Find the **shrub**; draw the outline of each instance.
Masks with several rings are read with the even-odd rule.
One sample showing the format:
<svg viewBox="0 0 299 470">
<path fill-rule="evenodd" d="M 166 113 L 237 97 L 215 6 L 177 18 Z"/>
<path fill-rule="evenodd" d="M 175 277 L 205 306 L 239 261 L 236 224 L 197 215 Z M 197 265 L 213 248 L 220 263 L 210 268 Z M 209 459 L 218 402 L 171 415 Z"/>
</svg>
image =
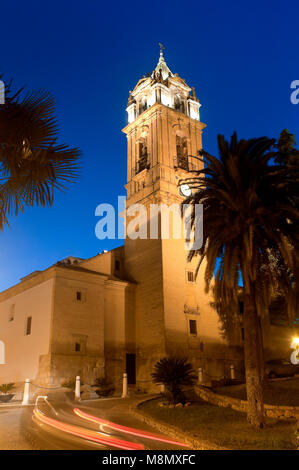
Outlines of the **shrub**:
<svg viewBox="0 0 299 470">
<path fill-rule="evenodd" d="M 100 377 L 95 379 L 95 386 L 97 386 L 96 393 L 100 396 L 108 396 L 113 394 L 115 390 L 115 389 L 114 385 L 105 378 Z"/>
<path fill-rule="evenodd" d="M 15 388 L 15 383 L 6 383 L 8 384 L 4 384 L 0 385 L 0 391 L 1 393 L 6 395 L 7 394 Z"/>
<path fill-rule="evenodd" d="M 193 385 L 197 377 L 191 365 L 186 358 L 166 357 L 160 360 L 155 364 L 153 373 L 152 374 L 153 382 L 157 384 L 163 384 L 166 390 L 165 394 L 168 402 L 174 404 L 181 403 L 185 404 L 186 398 L 182 389 L 183 387 Z"/>
<path fill-rule="evenodd" d="M 67 388 L 72 389 L 70 390 L 75 390 L 76 380 L 75 378 L 71 378 L 61 383 L 61 386 Z M 82 385 L 83 387 L 84 383 L 82 380 L 80 383 L 81 387 Z"/>
</svg>

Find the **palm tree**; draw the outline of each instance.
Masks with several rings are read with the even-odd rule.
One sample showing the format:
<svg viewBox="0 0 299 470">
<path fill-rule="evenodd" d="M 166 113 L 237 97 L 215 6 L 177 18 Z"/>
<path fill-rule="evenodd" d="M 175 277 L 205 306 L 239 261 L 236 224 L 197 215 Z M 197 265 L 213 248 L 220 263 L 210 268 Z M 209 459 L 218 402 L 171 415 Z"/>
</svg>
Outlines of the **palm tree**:
<svg viewBox="0 0 299 470">
<path fill-rule="evenodd" d="M 298 219 L 299 212 L 296 203 L 296 192 L 292 170 L 286 170 L 284 166 L 273 163 L 275 140 L 264 137 L 238 141 L 235 132 L 228 144 L 222 135 L 218 136 L 219 159 L 201 150 L 205 166 L 198 174 L 198 190 L 186 201 L 195 204 L 203 204 L 203 243 L 201 249 L 189 252 L 189 259 L 196 255 L 200 256 L 198 270 L 204 258 L 206 260 L 205 277 L 207 291 L 210 287 L 213 278 L 215 302 L 226 313 L 235 311 L 239 300 L 240 284 L 243 284 L 244 315 L 244 346 L 248 407 L 248 421 L 256 427 L 264 427 L 263 398 L 263 360 L 260 318 L 267 310 L 276 286 L 286 295 L 291 306 L 294 298 L 294 275 L 296 271 L 296 252 L 299 240 Z"/>
<path fill-rule="evenodd" d="M 181 387 L 195 384 L 196 376 L 191 365 L 186 358 L 166 357 L 161 359 L 155 364 L 153 374 L 152 372 L 153 383 L 165 385 L 166 390 L 166 394 L 171 402 L 175 404 L 179 402 L 185 402 L 185 397 Z"/>
<path fill-rule="evenodd" d="M 299 161 L 299 151 L 295 147 L 296 143 L 294 135 L 290 133 L 286 128 L 281 133 L 277 143 L 275 146 L 278 150 L 275 155 L 275 160 L 277 163 L 285 165 L 287 167 L 298 167 Z M 298 173 L 297 176 L 298 178 Z"/>
<path fill-rule="evenodd" d="M 78 174 L 78 159 L 81 152 L 76 148 L 69 148 L 66 144 L 56 144 L 58 131 L 54 113 L 54 100 L 49 93 L 42 91 L 24 94 L 22 89 L 13 94 L 10 83 L 5 90 L 5 103 L 0 105 L 0 229 L 8 222 L 7 217 L 13 214 L 17 215 L 24 210 L 25 206 L 41 205 L 46 206 L 52 206 L 54 198 L 54 189 L 65 189 L 67 184 L 74 181 Z"/>
</svg>

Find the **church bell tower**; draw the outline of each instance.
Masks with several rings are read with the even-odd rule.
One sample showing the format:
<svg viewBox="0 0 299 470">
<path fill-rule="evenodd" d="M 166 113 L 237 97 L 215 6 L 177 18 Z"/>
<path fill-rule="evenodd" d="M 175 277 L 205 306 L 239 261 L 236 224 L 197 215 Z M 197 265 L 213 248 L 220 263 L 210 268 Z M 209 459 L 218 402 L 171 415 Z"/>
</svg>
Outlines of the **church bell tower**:
<svg viewBox="0 0 299 470">
<path fill-rule="evenodd" d="M 171 72 L 165 61 L 161 44 L 159 61 L 152 73 L 142 77 L 135 86 L 134 90 L 130 91 L 127 109 L 129 123 L 124 130 L 127 136 L 128 146 L 127 171 L 127 205 L 141 201 L 146 204 L 145 198 L 154 199 L 165 202 L 169 200 L 170 194 L 177 202 L 178 198 L 178 191 L 177 184 L 178 178 L 190 176 L 190 171 L 198 169 L 199 162 L 194 158 L 202 147 L 202 131 L 205 126 L 200 120 L 199 108 L 201 106 L 193 88 L 189 87 L 181 77 Z"/>
<path fill-rule="evenodd" d="M 219 337 L 216 314 L 209 306 L 210 299 L 204 294 L 203 277 L 195 279 L 196 262 L 187 263 L 187 253 L 183 239 L 151 239 L 131 239 L 127 237 L 125 241 L 125 260 L 127 277 L 136 283 L 135 316 L 135 344 L 130 344 L 127 353 L 136 355 L 137 385 L 149 384 L 154 364 L 165 355 L 174 354 L 185 354 L 197 363 L 204 354 L 204 343 L 207 336 Z M 164 57 L 162 44 L 158 63 L 153 71 L 140 79 L 129 95 L 127 110 L 128 116 L 128 124 L 123 130 L 127 137 L 127 208 L 134 204 L 139 203 L 149 209 L 150 204 L 163 204 L 170 205 L 183 202 L 184 198 L 179 193 L 178 182 L 181 178 L 192 177 L 192 172 L 200 168 L 201 162 L 195 157 L 202 148 L 202 132 L 205 126 L 200 120 L 200 103 L 195 93 L 177 73 L 173 74 L 166 63 Z M 207 308 L 214 322 L 213 326 L 201 326 L 203 315 Z M 148 224 L 151 217 L 148 210 Z"/>
</svg>

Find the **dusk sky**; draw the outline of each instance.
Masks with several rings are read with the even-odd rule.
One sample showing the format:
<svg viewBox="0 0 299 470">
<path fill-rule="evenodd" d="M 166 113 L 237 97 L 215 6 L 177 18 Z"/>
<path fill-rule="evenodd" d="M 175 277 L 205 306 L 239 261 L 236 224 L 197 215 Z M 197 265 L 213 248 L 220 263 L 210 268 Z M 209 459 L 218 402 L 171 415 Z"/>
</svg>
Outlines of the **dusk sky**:
<svg viewBox="0 0 299 470">
<path fill-rule="evenodd" d="M 54 207 L 25 209 L 22 215 L 10 218 L 10 227 L 1 232 L 0 271 L 0 290 L 6 289 L 34 270 L 44 269 L 69 255 L 91 257 L 99 252 L 122 244 L 121 240 L 97 240 L 94 230 L 98 219 L 95 215 L 95 207 L 102 202 L 116 204 L 118 195 L 125 195 L 126 171 L 126 139 L 121 130 L 127 123 L 126 108 L 129 90 L 133 89 L 139 78 L 154 69 L 159 59 L 159 41 L 165 45 L 164 57 L 171 71 L 178 74 L 194 87 L 201 103 L 201 120 L 208 125 L 203 134 L 203 147 L 214 155 L 217 151 L 216 135 L 222 132 L 228 139 L 235 129 L 240 137 L 278 137 L 281 130 L 287 128 L 299 139 L 299 106 L 290 102 L 290 83 L 299 78 L 298 1 L 250 1 L 245 8 L 244 2 L 196 1 L 149 1 L 105 2 L 90 0 L 84 2 L 56 0 L 49 2 L 12 0 L 2 3 L 0 13 L 0 74 L 4 73 L 6 79 L 13 79 L 16 88 L 26 85 L 28 91 L 43 88 L 52 93 L 56 99 L 60 137 L 59 141 L 83 150 L 81 177 L 64 193 L 56 192 Z"/>
</svg>

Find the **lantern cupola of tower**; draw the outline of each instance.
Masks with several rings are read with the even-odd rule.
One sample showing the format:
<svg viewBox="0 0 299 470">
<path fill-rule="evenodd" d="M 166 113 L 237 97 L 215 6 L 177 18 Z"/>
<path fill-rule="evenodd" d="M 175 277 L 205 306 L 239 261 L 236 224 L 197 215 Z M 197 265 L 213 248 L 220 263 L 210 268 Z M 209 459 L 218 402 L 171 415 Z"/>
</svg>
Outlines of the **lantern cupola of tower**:
<svg viewBox="0 0 299 470">
<path fill-rule="evenodd" d="M 158 63 L 152 73 L 142 77 L 137 83 L 133 91 L 130 91 L 127 109 L 128 117 L 128 122 L 131 123 L 139 116 L 150 107 L 157 103 L 161 104 L 184 114 L 195 120 L 200 121 L 199 108 L 200 104 L 195 92 L 194 87 L 190 88 L 186 83 L 177 73 L 173 74 L 166 63 L 163 52 L 164 47 L 160 43 L 160 54 Z"/>
</svg>

